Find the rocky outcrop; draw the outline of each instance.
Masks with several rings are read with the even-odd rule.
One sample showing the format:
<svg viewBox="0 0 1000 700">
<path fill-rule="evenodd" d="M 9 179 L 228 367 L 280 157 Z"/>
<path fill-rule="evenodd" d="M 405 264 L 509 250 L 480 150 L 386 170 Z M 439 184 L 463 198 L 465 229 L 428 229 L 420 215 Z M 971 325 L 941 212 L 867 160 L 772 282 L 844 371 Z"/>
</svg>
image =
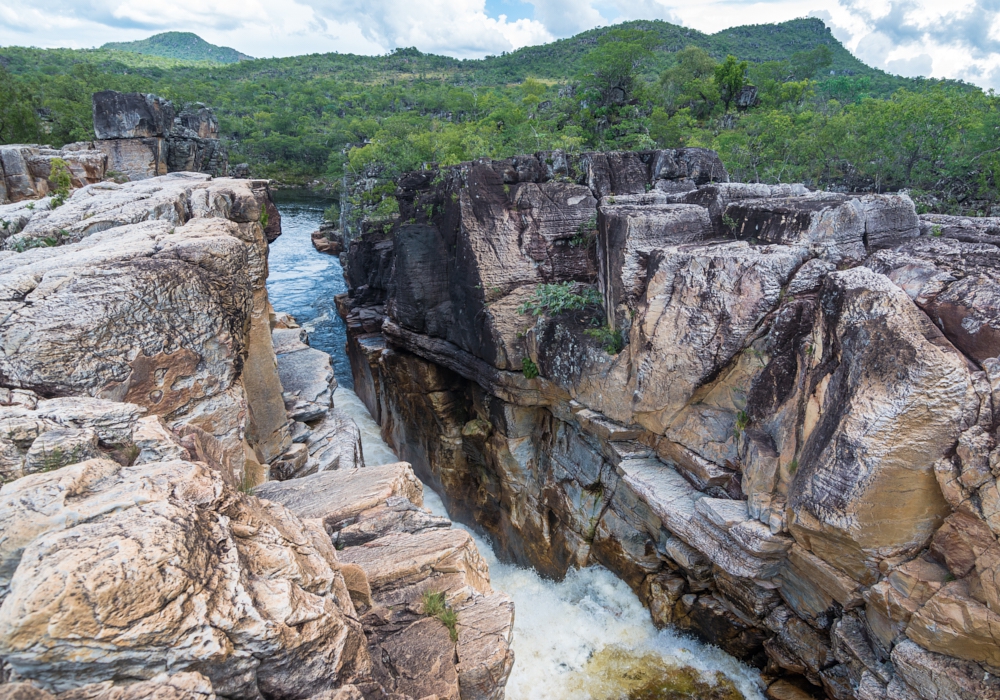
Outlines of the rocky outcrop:
<svg viewBox="0 0 1000 700">
<path fill-rule="evenodd" d="M 122 185 L 100 183 L 77 190 L 59 209 L 34 208 L 19 232 L 5 240 L 8 251 L 0 262 L 0 284 L 5 288 L 3 320 L 0 324 L 0 374 L 6 387 L 29 390 L 43 397 L 83 396 L 132 403 L 164 419 L 175 430 L 187 425 L 205 432 L 221 442 L 234 479 L 265 480 L 267 466 L 290 447 L 291 441 L 270 335 L 270 308 L 265 288 L 267 245 L 258 215 L 268 194 L 263 182 L 210 179 L 202 175 L 175 175 L 156 180 Z"/>
<path fill-rule="evenodd" d="M 23 202 L 25 208 L 32 203 L 28 201 L 47 196 L 57 186 L 49 180 L 52 174 L 52 162 L 57 159 L 62 160 L 70 174 L 72 189 L 100 182 L 106 177 L 107 159 L 104 153 L 75 143 L 62 149 L 53 149 L 46 146 L 28 145 L 12 145 L 0 146 L 0 204 Z M 9 216 L 0 220 L 0 234 L 5 236 L 18 227 L 21 216 Z"/>
<path fill-rule="evenodd" d="M 345 576 L 368 639 L 374 681 L 388 691 L 415 698 L 435 697 L 459 700 L 497 700 L 503 697 L 503 689 L 515 659 L 510 648 L 514 606 L 506 595 L 491 591 L 488 572 L 468 532 L 450 528 L 450 521 L 422 511 L 422 486 L 406 463 L 359 469 L 340 469 L 292 480 L 265 484 L 255 491 L 259 496 L 280 503 L 308 523 L 320 525 L 334 539 L 345 573 L 354 566 L 356 574 Z M 439 595 L 441 604 L 454 612 L 456 621 L 449 625 L 427 614 L 427 599 Z"/>
<path fill-rule="evenodd" d="M 405 463 L 365 469 L 358 427 L 332 404 L 335 384 L 328 356 L 312 348 L 291 317 L 273 313 L 267 294 L 267 183 L 184 173 L 129 184 L 99 183 L 80 188 L 59 207 L 0 207 L 21 217 L 0 258 L 0 697 L 21 700 L 279 698 L 332 700 L 501 697 L 511 662 L 512 604 L 489 588 L 488 572 L 470 536 L 422 509 L 421 486 Z M 448 594 L 440 621 L 427 614 L 421 595 L 439 590 Z M 386 591 L 408 603 L 405 611 L 385 604 Z"/>
<path fill-rule="evenodd" d="M 6 595 L 0 608 L 0 654 L 16 674 L 59 693 L 83 685 L 122 678 L 146 679 L 165 672 L 194 671 L 205 675 L 215 693 L 231 697 L 283 696 L 305 698 L 368 674 L 371 660 L 333 546 L 323 532 L 299 520 L 278 504 L 251 498 L 226 487 L 221 475 L 203 464 L 175 460 L 127 467 L 99 458 L 18 480 L 0 489 L 0 517 L 6 534 L 1 569 L 14 572 L 2 581 Z"/>
<path fill-rule="evenodd" d="M 558 578 L 570 567 L 601 563 L 626 580 L 650 608 L 654 621 L 692 630 L 781 680 L 772 695 L 786 697 L 806 686 L 834 698 L 993 697 L 997 666 L 995 574 L 1000 528 L 996 464 L 997 254 L 996 222 L 918 216 L 907 196 L 813 193 L 800 186 L 730 184 L 710 152 L 684 150 L 570 156 L 551 152 L 409 174 L 399 180 L 400 219 L 392 231 L 370 230 L 352 241 L 343 259 L 350 292 L 337 303 L 347 322 L 355 386 L 390 442 L 425 481 L 441 489 L 452 513 L 484 530 L 508 556 Z"/>
<path fill-rule="evenodd" d="M 93 117 L 96 139 L 92 147 L 106 154 L 108 161 L 108 170 L 125 176 L 133 181 L 164 175 L 171 172 L 201 172 L 223 177 L 228 171 L 228 154 L 219 139 L 219 124 L 212 111 L 199 102 L 177 114 L 173 103 L 151 94 L 104 91 L 93 94 Z"/>
</svg>

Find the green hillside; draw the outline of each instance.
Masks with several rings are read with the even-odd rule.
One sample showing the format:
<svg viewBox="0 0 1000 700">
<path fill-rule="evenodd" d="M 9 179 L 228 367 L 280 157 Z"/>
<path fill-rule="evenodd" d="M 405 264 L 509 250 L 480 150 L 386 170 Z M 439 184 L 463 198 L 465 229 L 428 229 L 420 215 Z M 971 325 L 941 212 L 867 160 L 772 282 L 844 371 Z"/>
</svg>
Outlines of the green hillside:
<svg viewBox="0 0 1000 700">
<path fill-rule="evenodd" d="M 428 163 L 450 164 L 480 157 L 501 157 L 548 149 L 591 150 L 694 146 L 717 149 L 735 179 L 757 181 L 801 181 L 816 187 L 869 191 L 911 188 L 923 207 L 943 211 L 990 211 L 1000 200 L 995 172 L 1000 170 L 998 99 L 966 83 L 894 76 L 863 64 L 849 53 L 818 19 L 801 19 L 779 24 L 738 27 L 709 35 L 660 21 L 638 21 L 592 30 L 570 38 L 479 60 L 460 60 L 404 48 L 380 57 L 333 53 L 222 63 L 141 54 L 106 48 L 92 50 L 0 48 L 0 142 L 46 141 L 54 145 L 92 138 L 90 94 L 103 89 L 153 92 L 181 104 L 201 101 L 215 108 L 233 163 L 248 162 L 254 174 L 290 183 L 335 182 L 346 174 L 379 173 L 384 177 Z M 744 84 L 755 86 L 757 100 L 744 104 L 733 101 Z"/>
<path fill-rule="evenodd" d="M 207 42 L 197 35 L 189 32 L 166 32 L 141 40 L 129 42 L 115 42 L 104 44 L 101 49 L 133 53 L 187 61 L 203 61 L 226 64 L 253 59 L 231 48 L 216 46 Z"/>
</svg>

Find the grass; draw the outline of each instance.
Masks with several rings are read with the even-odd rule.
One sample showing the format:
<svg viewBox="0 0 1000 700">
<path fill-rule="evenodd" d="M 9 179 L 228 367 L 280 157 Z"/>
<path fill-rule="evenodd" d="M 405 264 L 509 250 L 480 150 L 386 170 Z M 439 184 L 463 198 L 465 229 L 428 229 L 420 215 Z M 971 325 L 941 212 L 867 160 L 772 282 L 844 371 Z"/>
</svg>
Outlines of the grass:
<svg viewBox="0 0 1000 700">
<path fill-rule="evenodd" d="M 744 410 L 739 410 L 736 415 L 736 419 L 734 427 L 734 433 L 738 438 L 746 429 L 750 422 L 750 415 Z"/>
<path fill-rule="evenodd" d="M 436 618 L 448 629 L 452 641 L 456 643 L 458 639 L 457 626 L 457 613 L 447 604 L 446 597 L 444 592 L 438 592 L 424 591 L 422 598 L 422 607 L 425 615 Z"/>
</svg>

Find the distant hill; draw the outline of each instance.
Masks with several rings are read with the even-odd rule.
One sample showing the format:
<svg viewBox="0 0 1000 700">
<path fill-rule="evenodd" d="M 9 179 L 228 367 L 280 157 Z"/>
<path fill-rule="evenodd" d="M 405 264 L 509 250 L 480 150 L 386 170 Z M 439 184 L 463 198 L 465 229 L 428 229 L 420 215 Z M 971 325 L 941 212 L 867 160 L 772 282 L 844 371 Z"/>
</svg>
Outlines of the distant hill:
<svg viewBox="0 0 1000 700">
<path fill-rule="evenodd" d="M 130 42 L 115 42 L 103 44 L 102 49 L 113 50 L 187 61 L 204 61 L 225 64 L 235 63 L 254 58 L 233 49 L 210 44 L 196 34 L 188 32 L 167 32 L 152 36 L 146 39 Z"/>
</svg>

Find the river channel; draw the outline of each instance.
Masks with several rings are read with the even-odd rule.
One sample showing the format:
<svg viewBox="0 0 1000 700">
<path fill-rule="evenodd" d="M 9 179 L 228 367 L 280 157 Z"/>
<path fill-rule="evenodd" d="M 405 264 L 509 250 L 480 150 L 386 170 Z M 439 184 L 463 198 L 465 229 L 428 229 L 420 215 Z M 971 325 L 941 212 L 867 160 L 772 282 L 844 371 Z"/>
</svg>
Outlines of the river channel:
<svg viewBox="0 0 1000 700">
<path fill-rule="evenodd" d="M 515 603 L 514 649 L 516 661 L 507 686 L 506 700 L 679 700 L 683 698 L 722 700 L 763 700 L 759 673 L 718 649 L 672 629 L 657 630 L 633 590 L 607 570 L 598 566 L 572 571 L 560 583 L 540 577 L 536 572 L 499 561 L 486 538 L 470 530 L 490 568 L 492 588 L 509 594 Z M 368 466 L 397 461 L 396 456 L 381 438 L 379 429 L 354 391 L 346 350 L 346 326 L 336 313 L 334 296 L 347 291 L 338 258 L 319 253 L 311 246 L 310 233 L 318 229 L 326 201 L 280 193 L 276 199 L 282 218 L 283 234 L 270 246 L 268 290 L 274 310 L 291 314 L 309 334 L 310 345 L 331 355 L 339 387 L 335 394 L 335 405 L 352 416 L 361 428 L 364 456 Z M 440 515 L 447 515 L 441 499 L 425 485 L 425 507 Z"/>
</svg>

